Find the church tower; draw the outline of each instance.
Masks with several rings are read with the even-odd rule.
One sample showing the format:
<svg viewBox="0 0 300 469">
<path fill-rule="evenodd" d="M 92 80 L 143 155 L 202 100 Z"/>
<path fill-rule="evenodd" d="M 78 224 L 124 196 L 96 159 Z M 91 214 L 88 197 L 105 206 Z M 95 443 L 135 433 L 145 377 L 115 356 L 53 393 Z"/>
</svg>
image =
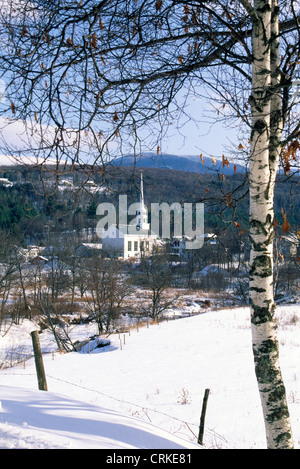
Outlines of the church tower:
<svg viewBox="0 0 300 469">
<path fill-rule="evenodd" d="M 143 174 L 141 173 L 140 194 L 140 204 L 138 209 L 136 213 L 137 226 L 137 230 L 141 230 L 146 231 L 150 229 L 150 225 L 148 222 L 148 212 L 146 207 L 145 206 L 144 202 L 143 183 Z"/>
</svg>

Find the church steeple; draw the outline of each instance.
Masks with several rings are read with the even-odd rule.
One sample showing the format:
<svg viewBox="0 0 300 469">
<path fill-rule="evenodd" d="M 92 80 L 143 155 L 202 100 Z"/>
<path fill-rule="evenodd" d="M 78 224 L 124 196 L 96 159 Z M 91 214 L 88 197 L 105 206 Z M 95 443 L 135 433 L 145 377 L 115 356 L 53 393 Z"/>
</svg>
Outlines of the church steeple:
<svg viewBox="0 0 300 469">
<path fill-rule="evenodd" d="M 148 213 L 144 203 L 143 181 L 143 175 L 141 172 L 140 192 L 140 205 L 138 210 L 137 211 L 137 229 L 140 230 L 149 230 L 150 227 L 148 223 Z"/>
<path fill-rule="evenodd" d="M 140 208 L 144 209 L 144 201 L 143 184 L 143 174 L 141 171 L 141 175 L 140 190 Z"/>
</svg>

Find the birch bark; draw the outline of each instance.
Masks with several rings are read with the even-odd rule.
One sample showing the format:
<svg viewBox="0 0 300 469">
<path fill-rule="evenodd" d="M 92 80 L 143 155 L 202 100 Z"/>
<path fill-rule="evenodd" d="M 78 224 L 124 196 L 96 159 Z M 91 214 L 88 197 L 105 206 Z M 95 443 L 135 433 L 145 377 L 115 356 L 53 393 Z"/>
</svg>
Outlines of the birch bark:
<svg viewBox="0 0 300 469">
<path fill-rule="evenodd" d="M 249 178 L 250 200 L 250 234 L 251 250 L 249 284 L 253 349 L 256 374 L 265 422 L 268 449 L 293 449 L 293 442 L 285 391 L 279 363 L 279 348 L 274 317 L 275 306 L 273 291 L 273 232 L 274 216 L 273 209 L 274 187 L 279 158 L 282 127 L 281 102 L 279 87 L 278 58 L 279 51 L 278 36 L 278 9 L 277 0 L 254 0 L 254 5 L 252 45 L 253 49 L 252 82 L 252 95 L 251 100 L 252 110 L 251 154 Z"/>
</svg>

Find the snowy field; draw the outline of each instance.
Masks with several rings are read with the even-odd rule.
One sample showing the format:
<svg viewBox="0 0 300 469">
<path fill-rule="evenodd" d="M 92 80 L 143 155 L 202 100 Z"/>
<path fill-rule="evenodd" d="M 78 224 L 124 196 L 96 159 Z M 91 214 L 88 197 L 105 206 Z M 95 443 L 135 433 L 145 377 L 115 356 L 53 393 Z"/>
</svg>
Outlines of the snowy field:
<svg viewBox="0 0 300 469">
<path fill-rule="evenodd" d="M 58 354 L 50 334 L 46 333 L 40 335 L 49 392 L 38 391 L 34 360 L 30 359 L 13 367 L 0 370 L 0 448 L 54 449 L 58 448 L 161 449 L 186 449 L 201 448 L 196 444 L 204 390 L 210 388 L 205 424 L 204 447 L 211 449 L 262 449 L 266 447 L 263 420 L 253 365 L 248 307 L 216 311 L 131 330 L 130 334 L 111 335 L 109 346 L 86 353 Z M 277 318 L 282 370 L 286 387 L 296 449 L 300 447 L 300 305 L 278 306 Z M 0 354 L 3 360 L 9 350 L 31 353 L 30 331 L 37 328 L 28 321 L 24 321 L 22 326 L 14 326 L 0 341 Z M 96 333 L 96 325 L 74 327 L 72 334 L 77 338 L 84 338 Z"/>
</svg>

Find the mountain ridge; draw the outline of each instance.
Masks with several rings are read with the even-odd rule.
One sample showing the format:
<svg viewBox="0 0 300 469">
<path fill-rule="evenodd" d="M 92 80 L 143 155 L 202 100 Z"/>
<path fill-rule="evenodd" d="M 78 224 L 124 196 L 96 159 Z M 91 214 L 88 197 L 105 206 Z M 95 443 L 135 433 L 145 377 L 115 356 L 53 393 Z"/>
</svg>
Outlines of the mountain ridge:
<svg viewBox="0 0 300 469">
<path fill-rule="evenodd" d="M 245 168 L 241 165 L 230 162 L 226 160 L 226 165 L 221 160 L 207 157 L 202 157 L 194 155 L 183 155 L 181 156 L 173 154 L 162 154 L 158 155 L 151 153 L 144 153 L 138 156 L 128 155 L 116 159 L 111 163 L 113 166 L 124 167 L 132 166 L 142 168 L 142 167 L 147 168 L 170 169 L 188 172 L 200 173 L 200 174 L 221 172 L 226 175 L 231 175 L 237 172 L 245 172 Z"/>
</svg>

